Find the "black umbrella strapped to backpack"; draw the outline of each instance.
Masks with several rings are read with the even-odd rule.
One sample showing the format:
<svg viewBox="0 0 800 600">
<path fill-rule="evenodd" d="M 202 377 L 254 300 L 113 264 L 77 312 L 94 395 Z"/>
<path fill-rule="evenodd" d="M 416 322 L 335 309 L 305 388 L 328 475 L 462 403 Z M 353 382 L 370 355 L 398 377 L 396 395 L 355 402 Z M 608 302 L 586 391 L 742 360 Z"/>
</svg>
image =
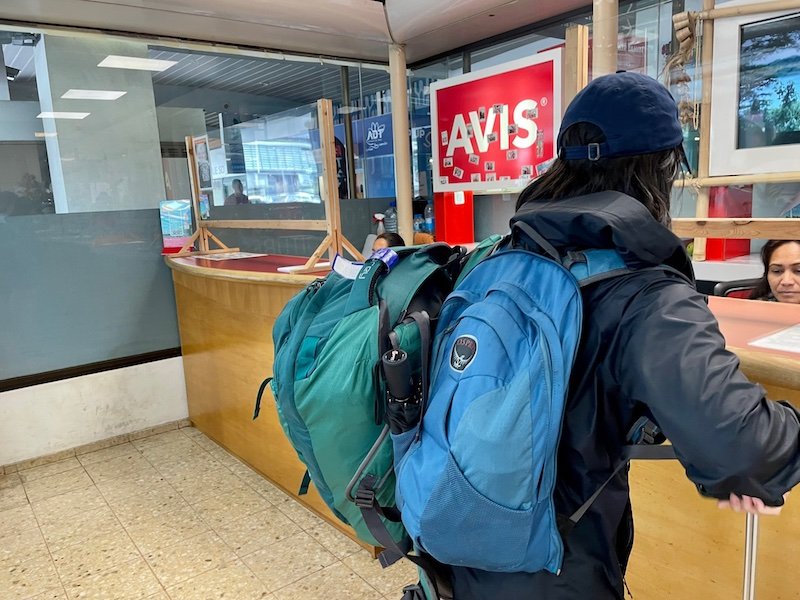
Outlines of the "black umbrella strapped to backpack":
<svg viewBox="0 0 800 600">
<path fill-rule="evenodd" d="M 383 354 L 382 361 L 386 381 L 387 393 L 387 418 L 391 433 L 397 435 L 409 431 L 418 425 L 422 406 L 422 396 L 421 381 L 415 386 L 407 353 L 401 349 L 391 349 Z"/>
</svg>

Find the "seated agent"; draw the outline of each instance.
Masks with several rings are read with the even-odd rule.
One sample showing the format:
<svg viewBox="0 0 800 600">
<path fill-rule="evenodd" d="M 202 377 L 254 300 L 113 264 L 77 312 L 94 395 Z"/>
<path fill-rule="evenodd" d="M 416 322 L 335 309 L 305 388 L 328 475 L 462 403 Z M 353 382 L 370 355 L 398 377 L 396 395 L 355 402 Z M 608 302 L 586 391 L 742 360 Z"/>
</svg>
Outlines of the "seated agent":
<svg viewBox="0 0 800 600">
<path fill-rule="evenodd" d="M 750 296 L 751 299 L 782 302 L 800 304 L 800 240 L 770 240 L 762 247 L 761 256 L 764 267 L 764 273 L 759 283 Z"/>
<path fill-rule="evenodd" d="M 376 237 L 375 241 L 373 242 L 372 251 L 374 252 L 382 248 L 390 247 L 405 246 L 405 242 L 399 234 L 392 232 L 384 232 Z"/>
<path fill-rule="evenodd" d="M 249 197 L 243 193 L 243 185 L 241 180 L 237 178 L 232 181 L 233 193 L 225 198 L 224 205 L 231 205 L 250 204 Z"/>
<path fill-rule="evenodd" d="M 788 491 L 800 482 L 800 412 L 786 404 L 765 400 L 763 388 L 746 380 L 736 356 L 725 349 L 725 341 L 703 295 L 695 290 L 693 270 L 681 242 L 669 229 L 670 192 L 684 156 L 676 103 L 666 88 L 647 76 L 623 72 L 598 78 L 577 95 L 565 113 L 557 141 L 560 154 L 550 169 L 520 194 L 514 221 L 524 220 L 561 252 L 597 248 L 618 250 L 631 272 L 584 288 L 584 322 L 581 342 L 572 372 L 560 444 L 554 500 L 557 514 L 571 516 L 604 482 L 620 462 L 629 429 L 642 415 L 653 417 L 673 444 L 678 458 L 701 495 L 717 500 L 720 508 L 767 514 L 778 513 Z M 464 567 L 447 566 L 456 600 L 623 600 L 624 577 L 634 538 L 627 469 L 620 470 L 565 539 L 565 553 L 561 573 L 495 573 Z M 682 552 L 679 548 L 663 548 L 662 552 Z M 649 566 L 657 570 L 657 556 Z"/>
</svg>

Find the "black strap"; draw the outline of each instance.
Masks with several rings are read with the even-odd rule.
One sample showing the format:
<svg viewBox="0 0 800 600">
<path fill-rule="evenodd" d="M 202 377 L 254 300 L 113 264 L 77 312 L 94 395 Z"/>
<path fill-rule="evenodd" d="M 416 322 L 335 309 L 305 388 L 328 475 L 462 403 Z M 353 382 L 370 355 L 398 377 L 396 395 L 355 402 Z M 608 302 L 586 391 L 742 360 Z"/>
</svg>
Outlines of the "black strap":
<svg viewBox="0 0 800 600">
<path fill-rule="evenodd" d="M 411 313 L 409 317 L 414 320 L 419 330 L 420 335 L 421 367 L 422 404 L 419 425 L 418 423 L 417 439 L 421 432 L 421 425 L 428 405 L 430 348 L 431 342 L 431 326 L 430 317 L 426 311 Z"/>
<path fill-rule="evenodd" d="M 411 543 L 407 539 L 399 543 L 394 540 L 382 519 L 386 517 L 387 510 L 380 506 L 376 501 L 374 487 L 377 483 L 377 479 L 374 475 L 370 474 L 363 478 L 359 484 L 356 496 L 356 504 L 360 510 L 365 523 L 376 541 L 385 549 L 378 558 L 384 569 L 402 558 L 406 558 L 423 570 L 430 581 L 437 599 L 440 598 L 439 591 L 439 581 L 436 576 L 435 567 L 431 559 L 423 554 L 417 555 L 408 554 L 412 549 Z"/>
<path fill-rule="evenodd" d="M 307 495 L 308 491 L 311 481 L 310 473 L 307 469 L 303 476 L 300 486 L 298 490 L 298 496 Z"/>
<path fill-rule="evenodd" d="M 537 232 L 528 224 L 522 221 L 516 221 L 511 229 L 518 230 L 522 232 L 533 241 L 554 260 L 561 263 L 561 258 L 558 252 L 553 245 Z"/>
<path fill-rule="evenodd" d="M 262 396 L 267 386 L 273 379 L 273 377 L 268 377 L 261 384 L 257 393 L 257 397 L 254 410 L 253 419 L 254 420 L 259 416 L 260 412 L 261 402 Z"/>
<path fill-rule="evenodd" d="M 669 445 L 646 445 L 639 444 L 635 445 L 626 446 L 623 451 L 623 458 L 619 463 L 611 474 L 605 481 L 575 513 L 569 517 L 569 528 L 574 527 L 580 520 L 614 477 L 618 474 L 620 470 L 632 460 L 636 459 L 651 460 L 670 460 L 676 458 L 675 452 L 673 446 Z"/>
<path fill-rule="evenodd" d="M 403 589 L 403 595 L 401 600 L 427 600 L 423 589 L 420 584 L 416 584 L 404 587 Z"/>
</svg>

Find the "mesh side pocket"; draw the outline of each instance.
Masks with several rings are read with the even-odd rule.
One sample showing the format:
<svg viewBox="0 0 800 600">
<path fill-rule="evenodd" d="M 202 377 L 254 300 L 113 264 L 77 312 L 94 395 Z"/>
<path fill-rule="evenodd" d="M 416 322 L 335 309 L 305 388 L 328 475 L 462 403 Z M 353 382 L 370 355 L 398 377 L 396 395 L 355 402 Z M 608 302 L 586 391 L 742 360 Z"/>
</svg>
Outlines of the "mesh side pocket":
<svg viewBox="0 0 800 600">
<path fill-rule="evenodd" d="M 465 477 L 450 453 L 441 479 L 434 489 L 420 520 L 420 535 L 417 541 L 421 547 L 439 561 L 448 564 L 504 572 L 518 571 L 525 562 L 533 518 L 533 509 L 523 510 L 513 510 L 495 503 L 476 491 Z"/>
</svg>

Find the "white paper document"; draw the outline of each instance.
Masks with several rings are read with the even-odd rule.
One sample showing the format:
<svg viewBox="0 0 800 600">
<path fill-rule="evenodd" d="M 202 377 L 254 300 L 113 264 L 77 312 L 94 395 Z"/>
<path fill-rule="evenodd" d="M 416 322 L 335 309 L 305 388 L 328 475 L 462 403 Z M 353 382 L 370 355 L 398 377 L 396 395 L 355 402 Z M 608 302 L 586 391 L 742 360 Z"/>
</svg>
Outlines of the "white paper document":
<svg viewBox="0 0 800 600">
<path fill-rule="evenodd" d="M 263 256 L 267 256 L 267 254 L 262 254 L 243 252 L 226 252 L 224 253 L 218 253 L 199 256 L 198 258 L 217 261 L 247 258 Z"/>
<path fill-rule="evenodd" d="M 800 354 L 800 324 L 798 324 L 753 341 L 749 342 L 749 345 L 758 347 L 771 349 Z"/>
</svg>

